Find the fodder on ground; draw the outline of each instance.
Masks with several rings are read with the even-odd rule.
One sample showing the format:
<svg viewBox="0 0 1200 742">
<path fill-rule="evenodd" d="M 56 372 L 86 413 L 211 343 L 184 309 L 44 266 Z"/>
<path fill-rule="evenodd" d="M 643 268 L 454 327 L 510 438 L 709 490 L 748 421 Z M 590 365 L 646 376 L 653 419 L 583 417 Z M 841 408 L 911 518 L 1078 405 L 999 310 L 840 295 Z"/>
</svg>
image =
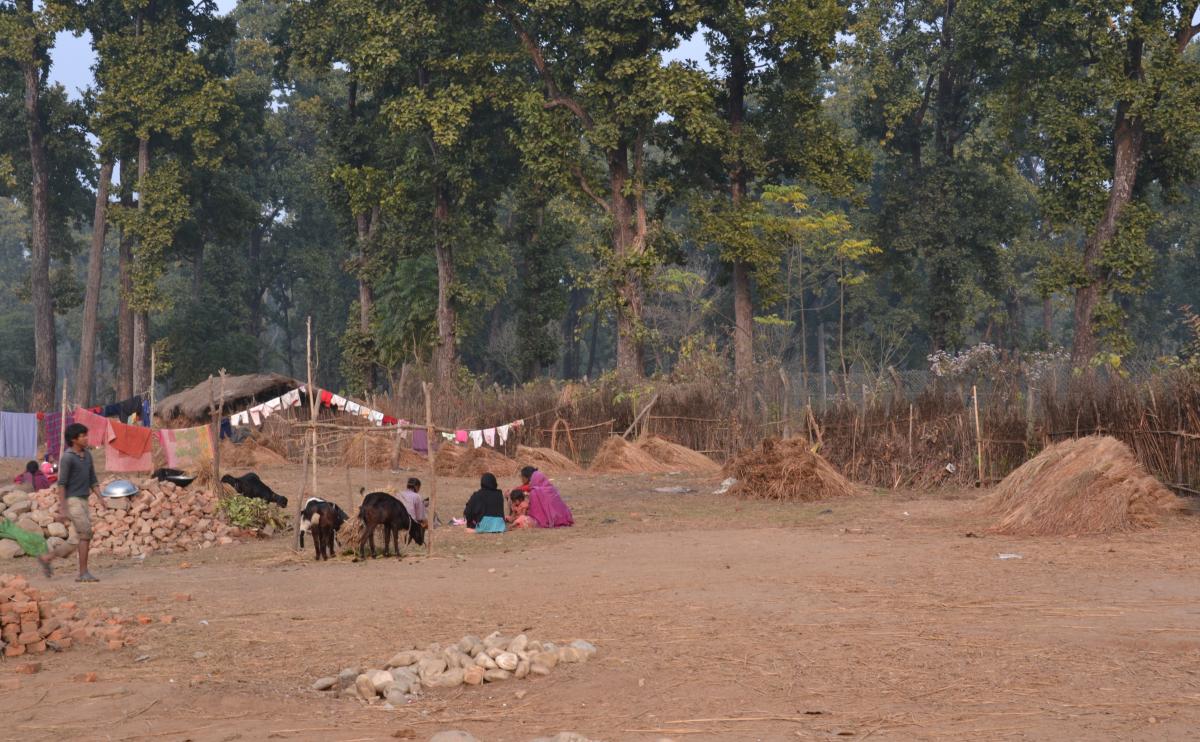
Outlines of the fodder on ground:
<svg viewBox="0 0 1200 742">
<path fill-rule="evenodd" d="M 716 474 L 721 470 L 720 465 L 702 453 L 681 445 L 656 436 L 651 436 L 638 441 L 637 447 L 649 454 L 658 461 L 671 467 L 675 470 L 701 473 Z"/>
<path fill-rule="evenodd" d="M 588 469 L 593 473 L 612 474 L 637 473 L 667 473 L 678 470 L 677 468 L 659 461 L 646 451 L 626 441 L 618 436 L 613 436 L 603 444 Z"/>
<path fill-rule="evenodd" d="M 802 438 L 766 439 L 756 448 L 741 451 L 726 467 L 726 473 L 738 481 L 728 491 L 737 497 L 793 501 L 814 501 L 854 496 L 862 493 L 861 489 L 842 475 L 825 459 L 811 450 L 809 442 Z"/>
<path fill-rule="evenodd" d="M 980 509 L 985 516 L 998 519 L 991 531 L 1012 535 L 1065 535 L 1110 533 L 1143 529 L 1157 525 L 1161 515 L 1181 507 L 1181 501 L 1141 467 L 1125 444 L 1111 437 L 1091 436 L 1061 442 L 1051 446 L 1010 474 L 981 502 Z"/>
</svg>

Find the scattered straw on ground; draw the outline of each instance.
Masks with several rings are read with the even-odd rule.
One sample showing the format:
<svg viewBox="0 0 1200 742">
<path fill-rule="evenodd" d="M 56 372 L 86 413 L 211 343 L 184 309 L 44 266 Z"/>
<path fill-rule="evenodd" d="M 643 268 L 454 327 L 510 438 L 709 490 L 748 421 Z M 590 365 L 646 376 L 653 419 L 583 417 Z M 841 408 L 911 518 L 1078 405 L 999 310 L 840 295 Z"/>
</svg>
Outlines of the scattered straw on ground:
<svg viewBox="0 0 1200 742">
<path fill-rule="evenodd" d="M 438 451 L 435 458 L 436 473 L 441 476 L 467 477 L 478 476 L 489 472 L 501 476 L 516 471 L 516 462 L 495 450 L 488 448 L 463 448 L 453 445 L 444 445 Z"/>
<path fill-rule="evenodd" d="M 825 459 L 811 450 L 809 442 L 802 438 L 764 440 L 758 448 L 743 451 L 726 466 L 726 473 L 738 481 L 728 491 L 737 497 L 794 501 L 815 501 L 858 495 L 862 490 L 842 475 Z"/>
<path fill-rule="evenodd" d="M 667 473 L 673 471 L 679 471 L 677 467 L 661 462 L 649 453 L 617 436 L 613 436 L 602 445 L 588 471 L 595 473 Z"/>
<path fill-rule="evenodd" d="M 1181 506 L 1181 501 L 1141 467 L 1125 444 L 1111 437 L 1092 436 L 1064 441 L 1051 446 L 1010 474 L 981 503 L 982 513 L 998 520 L 991 531 L 1012 535 L 1055 535 L 1100 534 L 1149 528 L 1158 524 L 1159 516 Z"/>
<path fill-rule="evenodd" d="M 637 447 L 649 454 L 658 461 L 671 467 L 675 470 L 702 473 L 716 474 L 721 469 L 720 465 L 705 455 L 694 450 L 659 437 L 652 436 L 638 441 Z"/>
<path fill-rule="evenodd" d="M 516 459 L 518 474 L 520 469 L 526 466 L 532 466 L 542 471 L 548 475 L 566 475 L 582 473 L 583 469 L 568 457 L 549 448 L 518 446 Z"/>
</svg>

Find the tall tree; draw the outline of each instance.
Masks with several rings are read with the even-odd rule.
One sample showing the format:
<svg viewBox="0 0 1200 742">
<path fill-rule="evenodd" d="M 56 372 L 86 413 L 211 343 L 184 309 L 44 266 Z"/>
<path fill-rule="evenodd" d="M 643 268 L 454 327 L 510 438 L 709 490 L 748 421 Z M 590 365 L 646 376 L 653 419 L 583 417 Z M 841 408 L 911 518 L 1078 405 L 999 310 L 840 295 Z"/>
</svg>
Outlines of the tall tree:
<svg viewBox="0 0 1200 742">
<path fill-rule="evenodd" d="M 664 146 L 672 129 L 692 138 L 714 141 L 719 131 L 711 114 L 711 89 L 702 72 L 680 63 L 665 63 L 662 55 L 694 32 L 701 17 L 698 5 L 640 0 L 577 0 L 569 3 L 546 0 L 493 0 L 490 5 L 521 43 L 528 72 L 540 90 L 519 100 L 523 127 L 518 143 L 529 166 L 543 179 L 568 186 L 603 212 L 610 228 L 607 247 L 599 252 L 598 300 L 615 310 L 617 321 L 617 366 L 620 373 L 634 378 L 643 376 L 646 330 L 643 320 L 646 282 L 662 260 L 654 242 L 660 227 L 651 216 L 654 183 L 648 165 L 651 145 Z"/>
<path fill-rule="evenodd" d="M 1027 126 L 1028 135 L 1022 138 L 1038 156 L 1046 172 L 1041 186 L 1046 217 L 1061 228 L 1078 227 L 1086 232 L 1071 272 L 1063 277 L 1065 287 L 1074 290 L 1072 364 L 1079 369 L 1098 361 L 1098 333 L 1108 333 L 1119 351 L 1129 347 L 1119 296 L 1136 291 L 1135 284 L 1153 261 L 1144 241 L 1155 212 L 1147 195 L 1155 183 L 1169 190 L 1195 177 L 1200 164 L 1200 55 L 1188 51 L 1200 30 L 1200 5 L 1195 0 L 1163 2 L 1059 2 L 1015 0 L 998 4 L 994 19 L 998 28 L 1020 29 L 1013 44 L 1010 111 Z"/>
</svg>

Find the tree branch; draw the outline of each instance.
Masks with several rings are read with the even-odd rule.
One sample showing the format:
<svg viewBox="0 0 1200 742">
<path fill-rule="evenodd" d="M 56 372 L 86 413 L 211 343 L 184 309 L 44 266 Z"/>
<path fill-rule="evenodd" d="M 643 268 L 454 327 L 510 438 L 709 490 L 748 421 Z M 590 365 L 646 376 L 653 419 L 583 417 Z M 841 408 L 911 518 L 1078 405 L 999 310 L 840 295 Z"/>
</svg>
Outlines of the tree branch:
<svg viewBox="0 0 1200 742">
<path fill-rule="evenodd" d="M 500 3 L 495 3 L 498 9 L 512 25 L 544 84 L 548 100 L 543 106 L 548 109 L 560 106 L 568 108 L 580 121 L 586 130 L 591 130 L 594 125 L 593 120 L 579 102 L 561 91 L 551 75 L 539 45 L 532 35 L 523 25 L 513 12 Z"/>
<path fill-rule="evenodd" d="M 1198 3 L 1196 8 L 1190 16 L 1182 16 L 1180 29 L 1176 36 L 1178 53 L 1183 54 L 1186 48 L 1195 36 L 1200 33 L 1200 23 L 1194 24 L 1191 23 L 1191 18 L 1195 17 L 1197 13 L 1200 13 L 1200 3 Z"/>
<path fill-rule="evenodd" d="M 612 211 L 611 205 L 597 194 L 591 187 L 582 171 L 580 167 L 576 167 L 572 170 L 579 182 L 580 186 L 584 193 L 594 200 L 605 212 L 611 215 Z"/>
</svg>

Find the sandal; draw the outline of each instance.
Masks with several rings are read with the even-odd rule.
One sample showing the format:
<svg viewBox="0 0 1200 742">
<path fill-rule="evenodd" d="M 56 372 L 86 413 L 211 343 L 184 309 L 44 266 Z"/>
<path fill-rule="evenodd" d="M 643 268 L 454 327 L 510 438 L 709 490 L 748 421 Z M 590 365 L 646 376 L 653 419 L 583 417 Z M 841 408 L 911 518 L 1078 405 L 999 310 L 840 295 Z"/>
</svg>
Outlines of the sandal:
<svg viewBox="0 0 1200 742">
<path fill-rule="evenodd" d="M 86 573 L 78 577 L 77 577 L 75 581 L 81 583 L 94 583 L 99 582 L 98 578 L 94 577 L 90 573 Z"/>
</svg>

